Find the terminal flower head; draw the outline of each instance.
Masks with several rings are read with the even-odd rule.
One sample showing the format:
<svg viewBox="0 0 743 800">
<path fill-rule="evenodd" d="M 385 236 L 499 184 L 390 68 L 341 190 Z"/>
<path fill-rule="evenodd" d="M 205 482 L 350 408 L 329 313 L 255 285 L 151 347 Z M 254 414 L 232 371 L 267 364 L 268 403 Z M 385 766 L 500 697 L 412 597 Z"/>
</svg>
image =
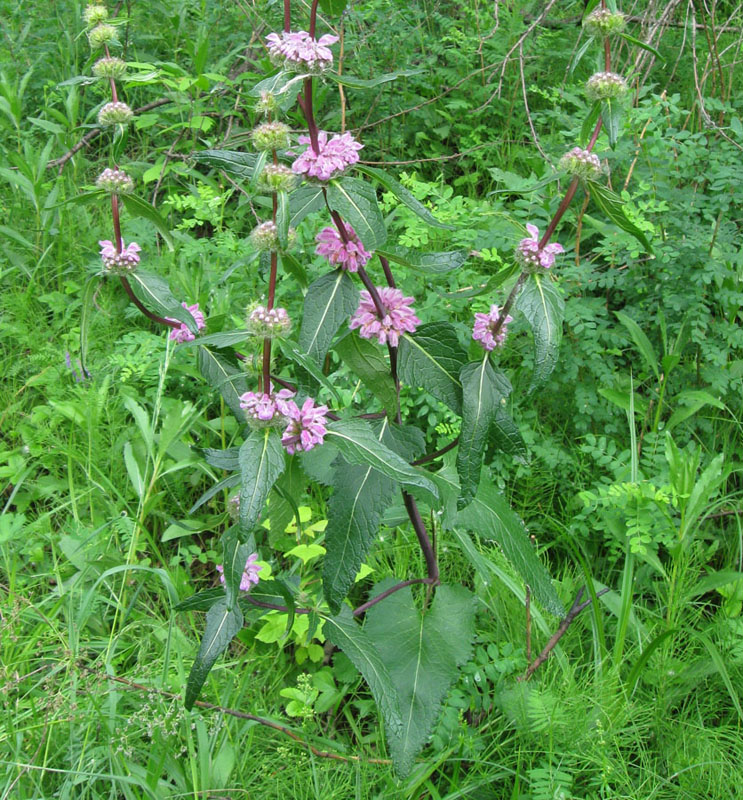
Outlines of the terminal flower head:
<svg viewBox="0 0 743 800">
<path fill-rule="evenodd" d="M 307 149 L 293 162 L 292 169 L 295 173 L 320 180 L 325 181 L 337 176 L 359 160 L 358 152 L 363 146 L 352 137 L 351 133 L 336 134 L 329 141 L 327 131 L 318 131 L 318 138 L 319 153 L 315 151 L 312 146 L 310 137 L 303 135 L 298 137 L 299 144 L 308 144 Z"/>
<path fill-rule="evenodd" d="M 337 266 L 354 273 L 368 262 L 372 254 L 366 250 L 352 226 L 344 223 L 347 242 L 343 241 L 337 229 L 333 227 L 325 227 L 317 234 L 316 239 L 318 244 L 315 253 L 326 257 L 331 265 Z"/>
<path fill-rule="evenodd" d="M 406 332 L 413 333 L 420 323 L 411 306 L 414 301 L 414 297 L 405 297 L 400 290 L 389 287 L 377 287 L 382 312 L 381 316 L 367 289 L 360 292 L 360 302 L 349 323 L 351 329 L 359 328 L 359 334 L 362 338 L 375 339 L 381 344 L 387 343 L 397 347 L 401 335 Z"/>
<path fill-rule="evenodd" d="M 195 340 L 195 334 L 190 330 L 186 324 L 181 322 L 179 328 L 172 328 L 170 334 L 169 338 L 179 343 L 189 342 Z M 197 329 L 200 332 L 205 326 L 205 320 L 203 312 L 199 310 L 198 303 L 189 306 L 186 302 L 180 303 L 184 309 L 188 310 L 196 323 Z M 178 322 L 178 320 L 167 318 L 172 322 Z"/>
</svg>

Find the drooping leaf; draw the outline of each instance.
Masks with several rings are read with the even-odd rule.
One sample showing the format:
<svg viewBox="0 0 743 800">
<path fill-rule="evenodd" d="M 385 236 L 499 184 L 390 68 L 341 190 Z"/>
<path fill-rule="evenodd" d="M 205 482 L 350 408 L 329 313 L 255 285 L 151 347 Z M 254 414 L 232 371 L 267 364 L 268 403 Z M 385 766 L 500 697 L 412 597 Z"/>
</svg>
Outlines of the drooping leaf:
<svg viewBox="0 0 743 800">
<path fill-rule="evenodd" d="M 345 74 L 340 75 L 332 72 L 327 72 L 324 76 L 346 87 L 359 89 L 372 88 L 395 80 L 401 77 L 405 77 L 420 74 L 423 70 L 401 70 L 395 72 L 383 74 L 371 79 L 363 79 Z"/>
<path fill-rule="evenodd" d="M 569 69 L 570 74 L 573 73 L 587 51 L 593 44 L 594 40 L 594 36 L 588 36 L 571 61 Z"/>
<path fill-rule="evenodd" d="M 389 366 L 380 348 L 369 341 L 358 336 L 358 332 L 354 331 L 337 341 L 334 348 L 343 361 L 362 382 L 383 404 L 389 415 L 394 416 L 397 405 L 396 388 L 389 371 Z"/>
<path fill-rule="evenodd" d="M 370 466 L 377 470 L 392 480 L 405 486 L 421 489 L 437 499 L 439 490 L 424 471 L 411 466 L 392 450 L 382 444 L 367 421 L 356 419 L 335 421 L 328 424 L 326 440 L 337 447 L 339 452 L 349 463 Z"/>
<path fill-rule="evenodd" d="M 288 245 L 289 217 L 290 213 L 289 208 L 289 201 L 287 192 L 280 190 L 277 194 L 277 212 L 276 221 L 278 238 L 281 249 L 287 249 Z"/>
<path fill-rule="evenodd" d="M 274 428 L 252 430 L 240 448 L 239 457 L 241 476 L 240 507 L 240 540 L 245 542 L 257 524 L 271 489 L 285 467 L 285 453 L 278 433 Z"/>
<path fill-rule="evenodd" d="M 306 270 L 303 264 L 295 256 L 290 253 L 280 253 L 279 259 L 283 268 L 288 274 L 292 275 L 303 290 L 308 287 L 308 278 Z"/>
<path fill-rule="evenodd" d="M 497 410 L 491 425 L 489 436 L 489 447 L 498 452 L 502 452 L 515 457 L 524 462 L 528 461 L 528 448 L 515 422 L 501 406 Z"/>
<path fill-rule="evenodd" d="M 194 504 L 189 510 L 188 514 L 192 514 L 219 493 L 224 490 L 234 488 L 240 484 L 240 474 L 233 474 L 227 476 L 219 481 L 207 490 Z"/>
<path fill-rule="evenodd" d="M 188 310 L 182 307 L 181 303 L 174 297 L 167 282 L 161 276 L 138 269 L 129 273 L 126 277 L 134 293 L 146 308 L 159 316 L 175 319 L 186 324 L 193 333 L 198 332 L 195 320 Z"/>
<path fill-rule="evenodd" d="M 299 337 L 299 349 L 321 365 L 333 339 L 340 327 L 357 307 L 358 301 L 358 292 L 349 276 L 345 271 L 339 269 L 321 277 L 312 283 L 305 296 L 303 316 Z"/>
<path fill-rule="evenodd" d="M 458 505 L 462 508 L 471 502 L 477 491 L 488 434 L 502 400 L 510 394 L 511 387 L 506 377 L 501 373 L 495 372 L 490 364 L 489 358 L 485 357 L 481 361 L 465 364 L 460 373 L 460 378 L 463 389 L 462 422 L 456 463 L 461 489 Z"/>
<path fill-rule="evenodd" d="M 423 614 L 416 608 L 410 587 L 396 592 L 370 609 L 366 615 L 364 630 L 387 667 L 399 701 L 402 725 L 398 734 L 389 733 L 390 747 L 398 774 L 403 778 L 411 770 L 415 757 L 427 742 L 439 715 L 441 703 L 458 674 L 458 668 L 471 657 L 474 634 L 474 597 L 465 587 L 444 585 L 437 588 L 431 607 Z"/>
<path fill-rule="evenodd" d="M 222 170 L 232 177 L 245 182 L 250 181 L 254 173 L 257 158 L 257 154 L 239 151 L 221 150 L 204 150 L 192 153 L 191 157 L 198 163 L 202 163 Z"/>
<path fill-rule="evenodd" d="M 88 348 L 88 336 L 90 327 L 90 323 L 93 313 L 93 299 L 100 284 L 100 279 L 96 276 L 91 276 L 87 281 L 83 290 L 81 298 L 80 341 L 80 364 L 84 377 L 87 371 L 86 369 Z"/>
<path fill-rule="evenodd" d="M 169 249 L 172 251 L 174 247 L 170 229 L 165 220 L 153 205 L 139 196 L 132 194 L 121 194 L 120 198 L 129 214 L 133 216 L 145 218 L 154 224 L 159 233 L 161 234 Z"/>
<path fill-rule="evenodd" d="M 249 94 L 254 97 L 260 97 L 261 93 L 267 92 L 276 96 L 280 108 L 285 111 L 294 104 L 298 93 L 302 86 L 302 82 L 306 75 L 293 73 L 281 70 L 273 75 L 266 78 L 258 83 L 250 90 Z"/>
<path fill-rule="evenodd" d="M 560 616 L 564 614 L 564 610 L 551 581 L 548 571 L 538 559 L 523 523 L 487 476 L 483 475 L 475 497 L 468 507 L 458 512 L 456 525 L 478 534 L 482 539 L 496 542 L 507 559 L 531 590 L 536 600 L 550 613 Z"/>
<path fill-rule="evenodd" d="M 645 50 L 652 54 L 662 62 L 665 63 L 665 60 L 662 55 L 657 49 L 635 37 L 623 31 L 621 31 L 617 34 L 633 45 Z"/>
<path fill-rule="evenodd" d="M 601 111 L 601 103 L 597 100 L 591 108 L 581 128 L 579 139 L 580 145 L 583 147 L 587 146 L 592 134 L 599 119 Z"/>
<path fill-rule="evenodd" d="M 564 315 L 564 302 L 560 293 L 548 277 L 540 274 L 532 274 L 527 278 L 514 306 L 523 313 L 532 329 L 535 345 L 534 372 L 529 390 L 530 393 L 543 384 L 552 372 L 557 361 L 562 334 L 562 327 Z"/>
<path fill-rule="evenodd" d="M 185 706 L 189 711 L 193 706 L 204 683 L 212 667 L 218 658 L 227 648 L 234 637 L 242 629 L 243 619 L 243 614 L 238 604 L 229 609 L 226 598 L 212 605 L 207 613 L 205 630 L 200 647 L 188 678 L 185 695 Z"/>
<path fill-rule="evenodd" d="M 462 390 L 459 374 L 467 359 L 466 352 L 460 343 L 455 328 L 449 322 L 435 322 L 421 325 L 414 334 L 406 334 L 401 338 L 398 357 L 398 368 L 400 377 L 403 382 L 414 387 L 422 387 L 458 414 L 461 414 Z"/>
<path fill-rule="evenodd" d="M 387 236 L 386 230 L 373 185 L 356 178 L 346 177 L 332 180 L 328 184 L 327 189 L 328 201 L 331 208 L 339 212 L 344 219 L 351 224 L 366 249 L 370 251 L 374 251 L 383 246 Z"/>
<path fill-rule="evenodd" d="M 406 188 L 400 182 L 384 171 L 367 165 L 357 165 L 356 170 L 365 174 L 377 182 L 385 189 L 395 195 L 400 201 L 428 224 L 432 226 L 450 230 L 454 230 L 456 226 L 440 222 L 436 219 L 428 208 L 422 203 Z"/>
<path fill-rule="evenodd" d="M 593 200 L 600 209 L 609 219 L 613 223 L 621 229 L 635 237 L 640 244 L 652 255 L 653 250 L 644 232 L 633 223 L 626 214 L 622 200 L 618 195 L 606 187 L 588 180 L 586 184 Z"/>
<path fill-rule="evenodd" d="M 218 390 L 237 419 L 242 422 L 245 420 L 245 414 L 240 405 L 240 396 L 247 391 L 247 385 L 244 373 L 230 363 L 227 359 L 211 350 L 207 347 L 201 346 L 198 352 L 198 363 L 199 369 L 209 385 Z"/>
<path fill-rule="evenodd" d="M 323 615 L 325 621 L 323 632 L 329 640 L 345 654 L 362 675 L 370 689 L 380 711 L 390 740 L 399 740 L 402 732 L 402 721 L 396 688 L 391 679 L 384 660 L 377 651 L 364 629 L 354 620 L 350 607 L 343 605 L 339 614 L 333 617 Z"/>
<path fill-rule="evenodd" d="M 268 151 L 263 151 L 257 154 L 253 172 L 247 184 L 247 190 L 251 193 L 257 193 L 258 189 L 260 175 L 262 174 L 268 160 Z"/>
<path fill-rule="evenodd" d="M 422 252 L 398 246 L 387 245 L 382 249 L 378 249 L 377 254 L 386 258 L 391 261 L 422 272 L 428 274 L 438 275 L 447 273 L 458 269 L 467 261 L 470 253 L 466 250 L 460 250 L 437 252 Z"/>
</svg>

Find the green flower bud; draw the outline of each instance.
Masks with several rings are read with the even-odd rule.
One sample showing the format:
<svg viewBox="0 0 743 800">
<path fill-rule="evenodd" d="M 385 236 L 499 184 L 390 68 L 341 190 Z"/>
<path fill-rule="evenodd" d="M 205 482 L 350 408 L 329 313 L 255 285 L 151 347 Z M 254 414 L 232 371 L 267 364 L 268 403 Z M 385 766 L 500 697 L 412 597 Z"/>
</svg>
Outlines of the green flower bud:
<svg viewBox="0 0 743 800">
<path fill-rule="evenodd" d="M 91 29 L 88 34 L 89 43 L 92 49 L 98 49 L 117 40 L 116 28 L 110 24 L 102 23 Z"/>
<path fill-rule="evenodd" d="M 626 24 L 626 17 L 621 13 L 613 12 L 605 8 L 597 8 L 583 20 L 583 26 L 588 34 L 592 36 L 596 36 L 607 37 L 613 34 L 621 32 L 624 28 Z"/>
<path fill-rule="evenodd" d="M 279 109 L 278 101 L 273 93 L 265 91 L 260 93 L 260 99 L 256 102 L 255 109 L 258 113 L 269 114 L 276 114 Z"/>
<path fill-rule="evenodd" d="M 99 78 L 119 80 L 125 76 L 127 69 L 126 62 L 119 58 L 115 57 L 105 57 L 98 60 L 93 66 L 92 70 L 94 75 Z"/>
<path fill-rule="evenodd" d="M 113 194 L 127 194 L 132 192 L 134 188 L 134 183 L 131 177 L 122 170 L 107 168 L 97 178 L 96 185 L 100 188 Z"/>
<path fill-rule="evenodd" d="M 253 334 L 261 338 L 272 338 L 284 336 L 288 333 L 291 327 L 291 321 L 285 309 L 283 308 L 274 308 L 270 310 L 261 305 L 248 308 L 248 314 L 246 322 L 248 330 Z"/>
<path fill-rule="evenodd" d="M 290 143 L 290 128 L 282 122 L 275 121 L 264 123 L 253 130 L 251 134 L 251 138 L 256 149 L 260 151 L 276 150 L 280 150 L 288 148 Z"/>
<path fill-rule="evenodd" d="M 271 192 L 289 192 L 296 186 L 297 178 L 291 169 L 281 164 L 267 164 L 261 173 L 258 180 L 258 184 L 261 188 Z"/>
<path fill-rule="evenodd" d="M 291 249 L 294 245 L 296 241 L 296 230 L 289 227 L 287 239 L 287 248 L 281 248 L 278 236 L 278 230 L 276 224 L 271 221 L 267 221 L 254 228 L 250 235 L 251 240 L 255 248 L 260 251 L 269 251 L 285 252 Z"/>
<path fill-rule="evenodd" d="M 134 115 L 131 109 L 126 103 L 120 102 L 110 102 L 103 106 L 98 113 L 98 123 L 102 126 L 110 126 L 118 124 L 126 124 L 131 121 Z"/>
<path fill-rule="evenodd" d="M 625 78 L 617 74 L 609 72 L 598 72 L 591 76 L 587 82 L 586 87 L 586 94 L 589 100 L 602 100 L 619 98 L 625 95 L 629 89 Z"/>
<path fill-rule="evenodd" d="M 603 174 L 603 170 L 600 160 L 595 154 L 583 149 L 579 147 L 575 147 L 563 156 L 560 160 L 559 167 L 566 172 L 583 180 L 596 180 Z"/>
<path fill-rule="evenodd" d="M 93 26 L 105 21 L 108 17 L 108 11 L 105 6 L 97 4 L 89 4 L 83 13 L 83 18 L 87 26 Z"/>
</svg>

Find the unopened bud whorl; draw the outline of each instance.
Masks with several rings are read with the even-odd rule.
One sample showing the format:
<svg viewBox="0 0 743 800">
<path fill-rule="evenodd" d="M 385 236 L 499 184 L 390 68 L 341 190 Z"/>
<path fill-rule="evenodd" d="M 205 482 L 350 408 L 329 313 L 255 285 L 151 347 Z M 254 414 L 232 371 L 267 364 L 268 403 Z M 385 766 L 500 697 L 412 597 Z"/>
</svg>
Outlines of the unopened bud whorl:
<svg viewBox="0 0 743 800">
<path fill-rule="evenodd" d="M 134 116 L 133 112 L 127 104 L 122 102 L 111 102 L 104 105 L 100 110 L 98 116 L 98 123 L 103 126 L 110 126 L 118 124 L 128 124 Z"/>
<path fill-rule="evenodd" d="M 107 44 L 116 41 L 116 30 L 114 26 L 106 23 L 102 23 L 97 25 L 88 32 L 88 37 L 91 48 L 96 49 L 100 48 Z"/>
<path fill-rule="evenodd" d="M 297 184 L 297 178 L 289 167 L 281 164 L 267 164 L 259 176 L 258 183 L 260 187 L 271 192 L 290 192 Z"/>
<path fill-rule="evenodd" d="M 115 57 L 105 57 L 98 60 L 93 66 L 92 70 L 94 75 L 99 78 L 118 80 L 124 77 L 127 71 L 126 62 L 119 58 Z"/>
<path fill-rule="evenodd" d="M 284 123 L 277 121 L 262 123 L 251 132 L 251 139 L 255 148 L 260 151 L 281 150 L 288 148 L 290 143 L 290 128 Z"/>
<path fill-rule="evenodd" d="M 97 177 L 96 185 L 100 188 L 111 193 L 118 194 L 127 194 L 132 192 L 134 188 L 134 183 L 131 177 L 122 170 L 107 168 Z"/>
<path fill-rule="evenodd" d="M 609 72 L 598 72 L 591 76 L 586 85 L 586 94 L 589 99 L 594 101 L 598 100 L 615 99 L 624 96 L 628 90 L 628 86 L 624 77 L 615 73 Z"/>
<path fill-rule="evenodd" d="M 603 169 L 599 158 L 595 154 L 583 149 L 579 147 L 575 147 L 563 156 L 560 160 L 559 165 L 561 169 L 583 180 L 597 180 L 603 173 Z"/>
<path fill-rule="evenodd" d="M 621 32 L 625 28 L 626 22 L 625 16 L 621 13 L 617 12 L 613 12 L 607 8 L 597 8 L 583 20 L 583 26 L 588 34 L 592 36 L 596 36 L 607 37 L 613 34 Z"/>
<path fill-rule="evenodd" d="M 97 4 L 92 4 L 87 6 L 83 14 L 83 18 L 87 26 L 93 26 L 105 21 L 108 17 L 108 11 L 105 6 Z"/>
</svg>

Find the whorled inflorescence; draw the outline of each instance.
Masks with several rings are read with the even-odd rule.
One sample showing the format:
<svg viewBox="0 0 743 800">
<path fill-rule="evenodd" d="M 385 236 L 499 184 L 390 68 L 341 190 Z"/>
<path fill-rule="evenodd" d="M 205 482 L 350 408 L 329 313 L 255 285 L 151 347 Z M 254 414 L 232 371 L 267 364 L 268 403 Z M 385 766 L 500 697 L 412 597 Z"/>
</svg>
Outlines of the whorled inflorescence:
<svg viewBox="0 0 743 800">
<path fill-rule="evenodd" d="M 83 19 L 87 26 L 93 26 L 105 21 L 108 17 L 108 10 L 104 5 L 96 4 L 89 4 L 83 12 Z"/>
<path fill-rule="evenodd" d="M 284 252 L 285 248 L 281 247 L 279 239 L 278 228 L 274 221 L 269 220 L 260 224 L 254 228 L 250 235 L 251 241 L 254 247 L 259 251 L 272 252 L 270 251 Z M 287 250 L 292 248 L 296 240 L 296 230 L 289 227 L 287 237 Z"/>
<path fill-rule="evenodd" d="M 268 309 L 262 305 L 258 305 L 249 312 L 247 319 L 247 326 L 249 331 L 255 335 L 265 338 L 272 338 L 285 336 L 289 331 L 291 327 L 291 321 L 285 308 L 276 308 Z"/>
<path fill-rule="evenodd" d="M 131 177 L 127 173 L 122 170 L 110 168 L 107 168 L 97 177 L 96 184 L 99 188 L 114 194 L 126 194 L 131 193 L 134 189 L 134 183 Z"/>
<path fill-rule="evenodd" d="M 124 242 L 122 238 L 121 243 L 121 251 L 117 253 L 114 243 L 109 240 L 102 240 L 98 242 L 101 247 L 100 254 L 105 268 L 108 272 L 125 274 L 132 271 L 136 267 L 140 260 L 139 252 L 141 251 L 141 247 L 135 242 L 131 242 L 128 246 L 124 246 Z"/>
<path fill-rule="evenodd" d="M 563 246 L 558 243 L 549 243 L 541 249 L 539 245 L 539 230 L 534 224 L 527 224 L 526 228 L 530 236 L 521 240 L 516 249 L 516 259 L 524 268 L 532 270 L 540 268 L 548 269 L 554 265 L 556 255 L 564 252 Z"/>
<path fill-rule="evenodd" d="M 609 72 L 596 72 L 588 80 L 585 87 L 586 95 L 589 100 L 598 101 L 610 99 L 617 99 L 623 97 L 628 91 L 628 85 L 624 77 L 615 73 Z"/>
<path fill-rule="evenodd" d="M 421 322 L 410 306 L 414 301 L 414 297 L 405 297 L 400 289 L 388 287 L 377 287 L 376 289 L 382 312 L 381 316 L 368 290 L 361 290 L 359 306 L 352 316 L 349 325 L 351 329 L 359 329 L 359 334 L 362 338 L 375 339 L 381 344 L 388 344 L 396 347 L 399 343 L 399 338 L 404 332 L 413 333 Z"/>
<path fill-rule="evenodd" d="M 326 424 L 327 405 L 315 405 L 313 398 L 307 398 L 300 408 L 294 401 L 289 401 L 286 416 L 289 420 L 282 436 L 282 443 L 289 454 L 308 451 L 324 443 L 324 438 L 327 433 Z"/>
<path fill-rule="evenodd" d="M 288 402 L 293 398 L 295 393 L 288 389 L 282 389 L 274 394 L 273 392 L 265 393 L 246 392 L 240 396 L 240 406 L 246 413 L 246 419 L 251 426 L 259 428 L 272 427 L 284 427 L 287 423 L 286 417 L 289 409 Z"/>
<path fill-rule="evenodd" d="M 127 66 L 125 61 L 117 57 L 107 56 L 100 59 L 93 65 L 92 70 L 93 74 L 98 78 L 118 80 L 124 77 L 127 71 Z"/>
<path fill-rule="evenodd" d="M 98 114 L 98 123 L 102 126 L 111 126 L 119 124 L 123 125 L 129 123 L 134 115 L 132 110 L 126 103 L 119 101 L 114 101 L 105 104 L 100 110 Z"/>
<path fill-rule="evenodd" d="M 316 236 L 317 245 L 315 253 L 326 257 L 331 265 L 336 266 L 354 273 L 368 262 L 372 254 L 365 249 L 354 229 L 350 224 L 343 223 L 347 242 L 342 239 L 337 229 L 329 226 L 322 229 Z"/>
<path fill-rule="evenodd" d="M 254 128 L 250 135 L 253 145 L 257 150 L 261 151 L 282 150 L 288 148 L 290 144 L 290 127 L 281 121 L 270 121 L 261 124 Z"/>
<path fill-rule="evenodd" d="M 507 334 L 507 325 L 514 320 L 509 314 L 501 321 L 501 310 L 497 305 L 492 304 L 488 313 L 475 313 L 475 320 L 473 328 L 472 337 L 474 340 L 479 342 L 486 351 L 492 351 L 498 346 L 502 346 L 505 341 Z"/>
<path fill-rule="evenodd" d="M 597 8 L 584 19 L 582 24 L 587 33 L 592 36 L 597 36 L 606 37 L 620 32 L 626 27 L 626 19 L 623 13 L 617 12 L 613 12 L 607 8 Z"/>
<path fill-rule="evenodd" d="M 338 41 L 338 37 L 330 34 L 324 35 L 318 40 L 305 31 L 272 33 L 265 37 L 269 53 L 273 62 L 290 70 L 319 74 L 333 65 L 333 55 L 328 46 Z"/>
<path fill-rule="evenodd" d="M 289 192 L 296 186 L 298 179 L 289 167 L 282 164 L 267 164 L 259 175 L 258 182 L 259 187 L 269 192 Z"/>
<path fill-rule="evenodd" d="M 97 25 L 88 32 L 88 37 L 89 43 L 92 49 L 97 49 L 116 41 L 117 35 L 116 28 L 108 23 L 102 23 Z"/>
<path fill-rule="evenodd" d="M 559 167 L 566 172 L 583 180 L 597 180 L 604 172 L 600 159 L 594 153 L 584 150 L 579 147 L 574 147 L 559 160 Z"/>
<path fill-rule="evenodd" d="M 308 145 L 305 151 L 293 162 L 292 167 L 293 172 L 323 181 L 327 181 L 337 176 L 359 160 L 358 151 L 364 147 L 349 133 L 334 135 L 330 140 L 326 131 L 318 131 L 318 139 L 319 153 L 312 148 L 311 137 L 303 135 L 298 137 L 299 143 Z"/>
</svg>

